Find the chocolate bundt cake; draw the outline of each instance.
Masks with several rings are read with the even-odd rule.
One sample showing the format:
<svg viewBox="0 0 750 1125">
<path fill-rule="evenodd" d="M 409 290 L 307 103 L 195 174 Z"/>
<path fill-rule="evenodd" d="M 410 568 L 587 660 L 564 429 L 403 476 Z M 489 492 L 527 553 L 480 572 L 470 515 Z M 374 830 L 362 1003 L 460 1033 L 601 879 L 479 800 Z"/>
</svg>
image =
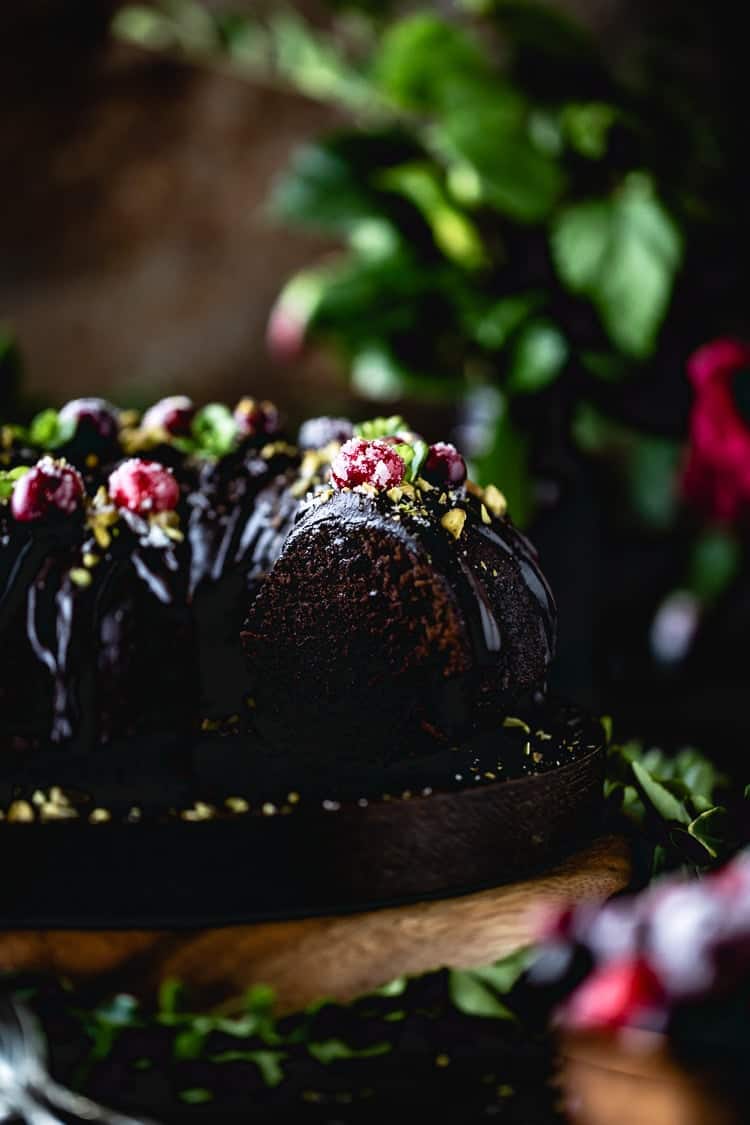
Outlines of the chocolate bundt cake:
<svg viewBox="0 0 750 1125">
<path fill-rule="evenodd" d="M 257 751 L 283 755 L 315 770 L 348 760 L 380 765 L 450 747 L 498 724 L 519 699 L 541 689 L 554 646 L 556 610 L 532 547 L 507 518 L 501 492 L 468 483 L 463 457 L 446 442 L 428 446 L 398 418 L 380 419 L 356 428 L 344 419 L 314 419 L 303 424 L 297 448 L 284 441 L 275 407 L 246 398 L 233 413 L 217 403 L 196 411 L 189 399 L 177 395 L 153 406 L 140 420 L 97 399 L 82 399 L 36 417 L 29 428 L 3 428 L 0 523 L 0 738 L 18 749 L 55 745 L 86 751 L 125 737 L 162 731 L 187 734 L 221 722 L 255 731 Z"/>
<path fill-rule="evenodd" d="M 245 398 L 234 411 L 215 403 L 200 409 L 179 395 L 158 403 L 140 418 L 89 398 L 0 431 L 0 855 L 13 855 L 0 925 L 191 926 L 349 909 L 463 891 L 519 876 L 564 854 L 600 823 L 603 759 L 601 725 L 574 707 L 546 698 L 545 681 L 555 642 L 556 610 L 533 548 L 509 520 L 500 490 L 471 484 L 460 452 L 443 441 L 429 446 L 398 417 L 353 425 L 345 419 L 312 418 L 291 445 L 271 404 Z"/>
</svg>

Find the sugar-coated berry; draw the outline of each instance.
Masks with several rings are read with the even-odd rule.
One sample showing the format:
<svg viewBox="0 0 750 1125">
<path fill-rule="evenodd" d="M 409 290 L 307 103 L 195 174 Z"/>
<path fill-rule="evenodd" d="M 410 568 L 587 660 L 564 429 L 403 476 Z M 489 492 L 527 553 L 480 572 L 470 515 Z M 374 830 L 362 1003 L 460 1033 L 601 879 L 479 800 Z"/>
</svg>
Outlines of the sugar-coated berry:
<svg viewBox="0 0 750 1125">
<path fill-rule="evenodd" d="M 63 460 L 45 456 L 15 483 L 10 503 L 12 513 L 15 519 L 22 522 L 29 522 L 57 515 L 68 516 L 80 509 L 83 505 L 85 491 L 81 476 L 75 468 Z"/>
<path fill-rule="evenodd" d="M 427 457 L 422 469 L 422 474 L 426 480 L 437 485 L 452 486 L 459 486 L 465 482 L 467 475 L 466 461 L 453 444 L 443 442 L 439 442 L 430 446 Z"/>
<path fill-rule="evenodd" d="M 143 429 L 147 431 L 162 430 L 172 436 L 189 436 L 196 409 L 192 401 L 188 396 L 180 395 L 175 395 L 163 398 L 148 409 L 144 415 L 141 424 Z"/>
<path fill-rule="evenodd" d="M 596 970 L 581 983 L 568 1000 L 563 1012 L 563 1020 L 567 1028 L 580 1031 L 611 1030 L 627 1026 L 637 1026 L 641 1023 L 652 1026 L 663 1008 L 665 999 L 664 990 L 655 972 L 644 959 L 635 957 L 612 962 Z"/>
<path fill-rule="evenodd" d="M 75 426 L 75 434 L 95 443 L 108 445 L 114 443 L 118 435 L 119 427 L 117 410 L 102 398 L 86 397 L 69 401 L 59 412 L 60 422 L 73 422 Z"/>
<path fill-rule="evenodd" d="M 108 485 L 109 494 L 114 503 L 119 507 L 141 515 L 171 510 L 177 507 L 180 495 L 179 486 L 171 470 L 160 464 L 138 458 L 132 458 L 122 463 L 110 475 Z"/>
<path fill-rule="evenodd" d="M 352 488 L 358 485 L 371 484 L 381 491 L 399 485 L 404 479 L 406 468 L 404 461 L 391 444 L 381 440 L 368 441 L 361 438 L 352 438 L 345 443 L 332 461 L 331 476 L 333 483 L 340 488 Z"/>
<path fill-rule="evenodd" d="M 301 449 L 321 449 L 334 442 L 342 444 L 351 438 L 353 434 L 353 424 L 347 419 L 322 416 L 305 421 L 300 428 L 298 436 L 298 444 Z"/>
<path fill-rule="evenodd" d="M 268 400 L 259 401 L 247 396 L 240 401 L 234 411 L 234 417 L 240 437 L 272 436 L 278 433 L 280 429 L 280 414 L 276 406 Z"/>
</svg>

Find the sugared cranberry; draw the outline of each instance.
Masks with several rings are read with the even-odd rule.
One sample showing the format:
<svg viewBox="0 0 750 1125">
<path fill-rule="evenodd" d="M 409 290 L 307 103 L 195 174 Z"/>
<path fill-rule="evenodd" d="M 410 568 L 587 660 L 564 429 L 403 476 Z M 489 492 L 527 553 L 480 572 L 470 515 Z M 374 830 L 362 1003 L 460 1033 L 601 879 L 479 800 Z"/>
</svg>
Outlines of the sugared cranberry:
<svg viewBox="0 0 750 1125">
<path fill-rule="evenodd" d="M 664 1004 L 664 990 L 657 976 L 647 962 L 640 958 L 617 960 L 595 971 L 574 991 L 562 1013 L 565 1026 L 575 1030 L 604 1030 L 645 1023 L 653 1025 Z"/>
<path fill-rule="evenodd" d="M 397 486 L 405 477 L 405 463 L 393 446 L 382 440 L 367 441 L 361 438 L 352 438 L 344 444 L 332 462 L 331 475 L 334 484 L 340 488 L 347 487 L 351 488 L 362 484 L 370 484 L 382 490 Z"/>
<path fill-rule="evenodd" d="M 280 415 L 276 406 L 268 400 L 260 401 L 248 397 L 241 400 L 234 411 L 234 417 L 240 437 L 272 436 L 278 433 L 280 428 Z"/>
<path fill-rule="evenodd" d="M 115 408 L 101 398 L 87 397 L 69 401 L 59 412 L 60 422 L 73 422 L 75 426 L 75 436 L 95 446 L 108 446 L 114 444 L 117 438 L 119 429 L 118 417 Z"/>
<path fill-rule="evenodd" d="M 38 520 L 57 515 L 69 516 L 83 506 L 84 486 L 79 472 L 65 461 L 46 456 L 16 481 L 11 499 L 11 511 L 16 520 L 26 522 Z"/>
<path fill-rule="evenodd" d="M 421 474 L 430 482 L 438 485 L 457 486 L 465 482 L 467 475 L 467 470 L 465 460 L 453 444 L 443 442 L 439 442 L 430 446 Z"/>
<path fill-rule="evenodd" d="M 141 515 L 176 509 L 180 495 L 179 486 L 171 470 L 157 463 L 137 458 L 133 458 L 124 462 L 113 471 L 109 478 L 109 494 L 117 506 Z"/>
<path fill-rule="evenodd" d="M 300 428 L 298 436 L 298 444 L 301 449 L 321 449 L 333 442 L 342 444 L 351 438 L 353 433 L 353 425 L 348 419 L 328 417 L 311 418 L 304 422 Z"/>
<path fill-rule="evenodd" d="M 142 428 L 148 431 L 161 430 L 172 436 L 189 436 L 196 411 L 195 406 L 189 397 L 182 395 L 176 395 L 163 398 L 147 410 L 142 419 Z"/>
</svg>

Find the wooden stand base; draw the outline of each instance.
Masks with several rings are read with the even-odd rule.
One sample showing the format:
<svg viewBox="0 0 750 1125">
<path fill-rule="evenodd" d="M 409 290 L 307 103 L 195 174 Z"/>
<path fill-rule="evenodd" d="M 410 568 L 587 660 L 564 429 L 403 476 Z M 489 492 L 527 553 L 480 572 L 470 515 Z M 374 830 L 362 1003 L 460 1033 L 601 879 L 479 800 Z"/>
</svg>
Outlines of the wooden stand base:
<svg viewBox="0 0 750 1125">
<path fill-rule="evenodd" d="M 221 1005 L 230 1011 L 234 999 L 254 983 L 269 984 L 276 992 L 279 1012 L 295 1011 L 322 997 L 346 1001 L 371 990 L 402 974 L 417 974 L 444 966 L 473 967 L 494 961 L 533 940 L 535 914 L 554 902 L 608 896 L 626 887 L 632 875 L 629 848 L 624 838 L 603 836 L 554 867 L 529 879 L 465 896 L 349 915 L 217 928 L 200 931 L 0 931 L 0 970 L 51 973 L 79 982 L 95 983 L 98 988 L 148 995 L 160 981 L 171 976 L 187 983 L 196 1002 L 203 1007 Z"/>
</svg>

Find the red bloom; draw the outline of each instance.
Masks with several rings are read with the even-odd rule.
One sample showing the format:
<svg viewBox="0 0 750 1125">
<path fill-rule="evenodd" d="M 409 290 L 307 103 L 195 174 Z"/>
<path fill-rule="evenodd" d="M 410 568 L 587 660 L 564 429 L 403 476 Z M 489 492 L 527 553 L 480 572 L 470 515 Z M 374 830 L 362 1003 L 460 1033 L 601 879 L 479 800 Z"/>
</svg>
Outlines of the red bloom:
<svg viewBox="0 0 750 1125">
<path fill-rule="evenodd" d="M 645 960 L 635 958 L 616 961 L 596 970 L 582 982 L 572 994 L 562 1012 L 562 1019 L 567 1028 L 580 1031 L 613 1030 L 623 1027 L 654 1023 L 664 1004 L 664 990 L 657 976 Z"/>
<path fill-rule="evenodd" d="M 688 364 L 688 372 L 695 394 L 690 421 L 689 449 L 682 482 L 683 492 L 687 500 L 709 517 L 721 523 L 732 523 L 750 515 L 750 425 L 738 408 L 739 379 L 750 381 L 750 345 L 735 340 L 724 338 L 705 345 L 692 355 Z"/>
</svg>

